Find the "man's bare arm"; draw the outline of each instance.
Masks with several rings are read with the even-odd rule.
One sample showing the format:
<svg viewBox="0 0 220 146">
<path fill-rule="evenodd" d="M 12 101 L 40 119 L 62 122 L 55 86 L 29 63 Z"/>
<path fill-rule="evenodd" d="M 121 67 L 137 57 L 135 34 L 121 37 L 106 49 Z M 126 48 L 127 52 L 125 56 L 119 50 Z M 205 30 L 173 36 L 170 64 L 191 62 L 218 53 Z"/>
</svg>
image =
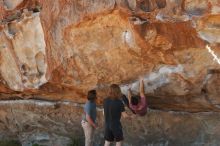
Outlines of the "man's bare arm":
<svg viewBox="0 0 220 146">
<path fill-rule="evenodd" d="M 124 118 L 128 118 L 129 117 L 127 113 L 125 111 L 123 112 L 122 113 L 122 117 Z"/>
<path fill-rule="evenodd" d="M 92 119 L 87 113 L 86 115 L 86 119 L 90 125 L 91 125 L 95 128 L 97 128 L 97 126 Z"/>
</svg>

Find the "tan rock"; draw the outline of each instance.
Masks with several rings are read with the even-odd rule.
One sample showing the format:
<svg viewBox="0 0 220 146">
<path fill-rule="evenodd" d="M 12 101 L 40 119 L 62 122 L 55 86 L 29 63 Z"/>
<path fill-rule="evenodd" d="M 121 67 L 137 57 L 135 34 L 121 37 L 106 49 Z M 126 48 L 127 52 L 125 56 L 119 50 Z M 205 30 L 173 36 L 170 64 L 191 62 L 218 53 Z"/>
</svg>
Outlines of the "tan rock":
<svg viewBox="0 0 220 146">
<path fill-rule="evenodd" d="M 80 103 L 85 103 L 87 90 L 98 89 L 98 105 L 102 104 L 103 99 L 107 96 L 108 86 L 113 83 L 118 83 L 126 96 L 129 86 L 134 93 L 139 93 L 139 76 L 144 77 L 145 91 L 150 110 L 145 117 L 137 117 L 127 120 L 123 120 L 123 126 L 125 130 L 125 144 L 138 146 L 147 145 L 219 145 L 219 116 L 220 108 L 219 91 L 220 47 L 219 42 L 220 16 L 220 0 L 214 0 L 80 0 L 0 0 L 0 99 L 5 101 L 0 101 L 0 138 L 9 137 L 20 140 L 23 145 L 29 146 L 31 142 L 36 142 L 41 145 L 65 145 L 70 142 L 70 136 L 77 135 L 83 137 L 82 129 L 79 129 L 82 111 Z M 103 145 L 100 139 L 103 139 L 103 123 L 100 122 L 96 137 L 96 145 Z M 104 121 L 101 112 L 98 116 L 100 121 Z M 52 100 L 50 102 L 43 100 Z"/>
<path fill-rule="evenodd" d="M 203 15 L 209 11 L 211 6 L 208 0 L 185 0 L 184 3 L 184 8 L 186 12 L 190 15 Z"/>
<path fill-rule="evenodd" d="M 83 1 L 32 0 L 20 2 L 22 4 L 14 4 L 14 10 L 7 10 L 1 5 L 0 7 L 2 23 L 1 28 L 1 44 L 5 44 L 12 51 L 1 52 L 1 83 L 2 99 L 8 98 L 12 96 L 18 98 L 33 98 L 55 100 L 70 100 L 84 103 L 87 90 L 94 88 L 98 90 L 98 95 L 101 97 L 99 103 L 106 96 L 108 85 L 112 83 L 119 83 L 126 95 L 127 84 L 132 84 L 134 91 L 138 92 L 138 76 L 144 76 L 146 87 L 146 91 L 153 108 L 182 110 L 193 111 L 202 111 L 211 110 L 218 111 L 215 105 L 206 100 L 206 96 L 203 92 L 205 85 L 209 85 L 209 88 L 214 91 L 214 87 L 219 84 L 215 81 L 211 88 L 207 81 L 208 76 L 207 72 L 211 69 L 218 69 L 218 62 L 213 61 L 214 55 L 204 47 L 209 42 L 217 57 L 219 56 L 218 35 L 219 24 L 218 13 L 216 9 L 219 5 L 219 0 L 210 1 L 170 0 L 137 1 L 133 0 L 126 1 L 124 0 Z M 212 92 L 209 96 L 213 99 L 217 98 L 217 93 Z M 163 99 L 169 99 L 165 105 Z M 22 92 L 14 92 L 11 90 L 24 91 Z M 40 10 L 40 16 L 37 15 Z"/>
<path fill-rule="evenodd" d="M 17 6 L 23 2 L 23 0 L 4 0 L 3 3 L 4 1 L 4 5 L 7 10 L 12 10 L 17 7 Z"/>
<path fill-rule="evenodd" d="M 36 88 L 43 84 L 47 81 L 45 76 L 47 68 L 46 60 L 45 55 L 45 47 L 44 36 L 38 13 L 30 17 L 24 18 L 24 20 L 19 22 L 11 22 L 7 27 L 2 35 L 3 39 L 5 37 L 0 43 L 3 49 L 7 50 L 8 55 L 4 54 L 7 52 L 1 54 L 6 60 L 2 60 L 1 71 L 3 76 L 5 80 L 12 89 L 21 91 L 25 88 Z M 9 43 L 5 43 L 6 40 Z"/>
</svg>

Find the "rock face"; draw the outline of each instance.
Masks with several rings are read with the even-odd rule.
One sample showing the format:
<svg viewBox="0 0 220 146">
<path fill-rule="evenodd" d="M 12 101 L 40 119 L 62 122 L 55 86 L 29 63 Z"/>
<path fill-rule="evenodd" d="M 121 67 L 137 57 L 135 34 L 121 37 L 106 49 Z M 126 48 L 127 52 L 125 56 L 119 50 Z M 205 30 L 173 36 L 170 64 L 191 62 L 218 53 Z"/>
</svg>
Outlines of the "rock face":
<svg viewBox="0 0 220 146">
<path fill-rule="evenodd" d="M 44 36 L 42 28 L 40 21 L 39 14 L 35 14 L 27 18 L 24 18 L 25 20 L 18 22 L 11 22 L 5 32 L 2 32 L 1 37 L 2 46 L 1 47 L 1 75 L 11 90 L 22 91 L 26 88 L 36 88 L 43 84 L 47 82 L 45 75 L 47 67 L 45 55 L 45 45 Z"/>
<path fill-rule="evenodd" d="M 145 89 L 150 108 L 160 110 L 159 115 L 167 115 L 172 118 L 179 117 L 184 124 L 185 117 L 163 111 L 196 112 L 219 112 L 220 79 L 219 81 L 220 67 L 220 0 L 92 0 L 0 0 L 0 100 L 27 99 L 37 99 L 58 101 L 68 101 L 80 103 L 84 103 L 86 94 L 89 89 L 97 88 L 100 105 L 105 96 L 108 87 L 112 82 L 120 85 L 123 92 L 127 94 L 128 85 L 134 92 L 138 92 L 138 76 L 144 77 Z M 174 143 L 181 140 L 171 139 L 168 133 L 160 137 L 170 139 L 157 144 L 169 145 L 177 145 Z M 215 116 L 210 115 L 196 114 L 197 117 L 216 119 L 219 115 Z M 180 142 L 179 145 L 196 145 L 193 139 L 186 144 Z M 165 122 L 175 124 L 175 120 L 167 118 Z M 151 144 L 141 139 L 139 145 Z M 197 140 L 204 143 L 201 135 Z M 218 146 L 218 141 L 209 144 Z M 195 126 L 199 127 L 199 123 L 195 122 Z M 152 145 L 157 145 L 153 140 Z M 185 132 L 189 134 L 190 130 Z"/>
<path fill-rule="evenodd" d="M 1 125 L 0 123 L 1 134 L 1 138 L 11 138 L 20 140 L 23 146 L 31 146 L 35 144 L 50 146 L 64 146 L 75 142 L 82 146 L 84 140 L 83 131 L 80 124 L 82 109 L 82 105 L 69 102 L 53 102 L 33 100 L 19 100 L 15 101 L 2 101 L 0 104 Z M 184 145 L 191 146 L 209 145 L 212 146 L 220 144 L 219 137 L 219 131 L 220 125 L 219 123 L 220 113 L 194 113 L 167 112 L 152 110 L 151 109 L 145 117 L 134 117 L 129 120 L 123 119 L 122 122 L 124 130 L 125 141 L 123 145 L 128 146 L 132 145 L 139 146 L 151 145 L 156 146 L 160 145 L 167 146 L 180 146 Z M 99 109 L 98 115 L 99 127 L 96 131 L 95 136 L 95 145 L 100 146 L 104 145 L 103 130 L 103 124 L 102 109 Z"/>
<path fill-rule="evenodd" d="M 117 83 L 121 85 L 126 95 L 126 85 L 133 84 L 132 90 L 137 91 L 136 79 L 140 76 L 145 77 L 146 94 L 150 95 L 149 98 L 152 107 L 159 109 L 186 110 L 185 106 L 189 107 L 186 111 L 208 111 L 210 110 L 219 111 L 211 100 L 218 97 L 219 91 L 214 88 L 208 88 L 209 80 L 213 76 L 217 76 L 219 68 L 218 60 L 219 52 L 219 30 L 220 16 L 218 12 L 219 6 L 219 1 L 199 0 L 194 1 L 190 0 L 175 1 L 171 0 L 135 1 L 134 0 L 124 1 L 105 0 L 101 1 L 51 1 L 50 0 L 44 1 L 35 0 L 27 1 L 12 1 L 8 0 L 1 2 L 1 15 L 2 21 L 0 39 L 1 51 L 1 62 L 0 66 L 1 78 L 1 89 L 3 99 L 8 99 L 13 96 L 19 98 L 37 98 L 53 100 L 70 100 L 78 102 L 84 102 L 87 89 L 95 88 L 99 91 L 100 101 L 106 94 L 107 86 L 112 83 Z M 214 82 L 210 84 L 216 88 L 219 83 Z M 165 99 L 170 106 L 162 105 Z M 206 48 L 206 45 L 210 45 L 212 53 Z M 187 100 L 182 98 L 187 96 Z M 214 61 L 214 55 L 217 57 Z"/>
</svg>

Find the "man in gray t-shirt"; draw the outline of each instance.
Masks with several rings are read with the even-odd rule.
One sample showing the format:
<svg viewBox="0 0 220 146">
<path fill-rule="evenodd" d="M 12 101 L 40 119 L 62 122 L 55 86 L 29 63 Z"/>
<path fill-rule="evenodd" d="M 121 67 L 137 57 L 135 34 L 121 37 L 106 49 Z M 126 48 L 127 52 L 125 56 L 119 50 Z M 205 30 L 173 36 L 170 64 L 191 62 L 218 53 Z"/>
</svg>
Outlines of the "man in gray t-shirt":
<svg viewBox="0 0 220 146">
<path fill-rule="evenodd" d="M 88 101 L 86 103 L 84 107 L 84 112 L 83 116 L 82 121 L 81 123 L 84 131 L 85 137 L 85 146 L 92 146 L 94 134 L 94 131 L 97 127 L 95 120 L 96 122 L 96 98 L 97 100 L 96 94 L 96 90 L 90 90 L 88 93 L 87 97 Z"/>
</svg>

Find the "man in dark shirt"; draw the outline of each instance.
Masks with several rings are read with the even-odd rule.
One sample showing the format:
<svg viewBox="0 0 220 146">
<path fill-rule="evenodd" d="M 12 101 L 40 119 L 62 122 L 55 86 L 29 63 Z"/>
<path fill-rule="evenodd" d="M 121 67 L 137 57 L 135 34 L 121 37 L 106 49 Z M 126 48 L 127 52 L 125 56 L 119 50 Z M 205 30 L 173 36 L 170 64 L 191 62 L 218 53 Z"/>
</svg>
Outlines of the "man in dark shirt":
<svg viewBox="0 0 220 146">
<path fill-rule="evenodd" d="M 126 116 L 124 105 L 122 102 L 121 97 L 121 91 L 119 86 L 115 84 L 113 84 L 110 86 L 110 90 L 109 97 L 104 100 L 104 107 L 105 125 L 105 146 L 109 146 L 111 142 L 117 141 L 116 142 L 116 146 L 122 146 L 123 136 L 122 126 L 120 121 L 121 117 L 121 115 Z"/>
</svg>

